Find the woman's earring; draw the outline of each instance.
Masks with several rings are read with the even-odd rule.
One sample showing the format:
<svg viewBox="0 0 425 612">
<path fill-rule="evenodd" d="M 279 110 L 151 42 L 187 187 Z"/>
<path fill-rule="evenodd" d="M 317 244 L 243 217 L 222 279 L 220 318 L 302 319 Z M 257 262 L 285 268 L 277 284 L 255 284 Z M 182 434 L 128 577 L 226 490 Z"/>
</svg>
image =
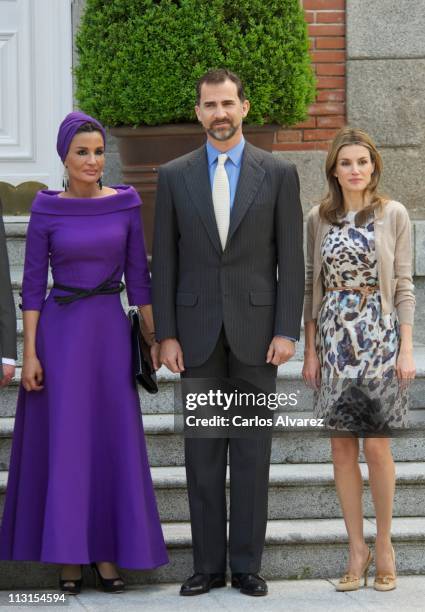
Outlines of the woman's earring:
<svg viewBox="0 0 425 612">
<path fill-rule="evenodd" d="M 103 186 L 103 180 L 102 182 L 103 177 L 103 173 L 99 178 L 97 182 L 100 190 L 102 190 Z"/>
<path fill-rule="evenodd" d="M 67 167 L 64 167 L 63 180 L 63 187 L 64 191 L 68 191 L 69 187 L 69 176 Z"/>
</svg>

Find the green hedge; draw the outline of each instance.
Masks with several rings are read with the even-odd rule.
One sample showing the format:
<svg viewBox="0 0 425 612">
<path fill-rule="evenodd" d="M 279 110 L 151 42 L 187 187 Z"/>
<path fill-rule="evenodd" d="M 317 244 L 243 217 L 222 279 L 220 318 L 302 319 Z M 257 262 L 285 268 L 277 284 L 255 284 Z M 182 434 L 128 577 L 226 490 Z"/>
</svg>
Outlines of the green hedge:
<svg viewBox="0 0 425 612">
<path fill-rule="evenodd" d="M 88 0 L 77 37 L 78 65 L 75 71 L 77 87 L 76 96 L 81 109 L 95 116 L 108 126 L 129 125 L 156 125 L 166 123 L 194 121 L 195 82 L 203 73 L 212 68 L 225 67 L 235 72 L 242 78 L 251 107 L 246 123 L 292 125 L 304 119 L 309 104 L 314 100 L 315 82 L 308 51 L 308 40 L 303 11 L 298 0 L 109 0 Z"/>
</svg>

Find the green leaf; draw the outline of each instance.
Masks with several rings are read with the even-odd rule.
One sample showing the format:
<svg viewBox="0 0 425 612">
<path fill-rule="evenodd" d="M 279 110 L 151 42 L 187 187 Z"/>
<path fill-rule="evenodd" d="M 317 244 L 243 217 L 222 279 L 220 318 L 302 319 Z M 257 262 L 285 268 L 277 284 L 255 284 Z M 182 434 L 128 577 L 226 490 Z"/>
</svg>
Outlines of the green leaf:
<svg viewBox="0 0 425 612">
<path fill-rule="evenodd" d="M 251 109 L 246 121 L 254 124 L 275 123 L 289 126 L 305 119 L 308 108 L 315 98 L 315 81 L 308 49 L 308 39 L 303 10 L 298 0 L 154 0 L 87 0 L 76 40 L 79 61 L 75 70 L 77 99 L 81 109 L 95 116 L 106 125 L 156 125 L 166 123 L 195 121 L 194 107 L 196 81 L 210 68 L 225 67 L 237 73 L 244 82 Z"/>
</svg>

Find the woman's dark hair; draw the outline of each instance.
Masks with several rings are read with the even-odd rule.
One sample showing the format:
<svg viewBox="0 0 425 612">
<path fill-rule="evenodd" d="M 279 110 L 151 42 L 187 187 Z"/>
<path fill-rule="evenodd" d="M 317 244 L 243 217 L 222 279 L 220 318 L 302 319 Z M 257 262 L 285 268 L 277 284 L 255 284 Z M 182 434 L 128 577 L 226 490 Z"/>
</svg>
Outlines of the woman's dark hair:
<svg viewBox="0 0 425 612">
<path fill-rule="evenodd" d="M 101 131 L 98 126 L 97 127 L 94 123 L 88 122 L 80 126 L 75 133 L 75 134 L 84 133 L 97 132 L 101 134 L 103 139 L 103 135 Z"/>
</svg>

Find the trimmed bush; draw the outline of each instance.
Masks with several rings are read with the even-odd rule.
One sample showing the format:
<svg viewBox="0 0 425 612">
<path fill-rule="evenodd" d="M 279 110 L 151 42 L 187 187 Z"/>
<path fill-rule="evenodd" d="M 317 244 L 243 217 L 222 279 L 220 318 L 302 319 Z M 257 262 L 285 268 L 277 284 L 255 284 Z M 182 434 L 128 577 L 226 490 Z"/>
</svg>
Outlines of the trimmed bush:
<svg viewBox="0 0 425 612">
<path fill-rule="evenodd" d="M 292 125 L 305 119 L 308 106 L 314 99 L 315 88 L 308 48 L 308 40 L 303 11 L 298 0 L 109 0 L 88 0 L 77 37 L 79 62 L 75 71 L 77 85 L 76 96 L 81 109 L 95 116 L 108 126 L 131 125 L 152 125 L 194 121 L 195 83 L 202 74 L 212 68 L 225 67 L 235 72 L 242 78 L 251 107 L 246 123 Z"/>
</svg>

